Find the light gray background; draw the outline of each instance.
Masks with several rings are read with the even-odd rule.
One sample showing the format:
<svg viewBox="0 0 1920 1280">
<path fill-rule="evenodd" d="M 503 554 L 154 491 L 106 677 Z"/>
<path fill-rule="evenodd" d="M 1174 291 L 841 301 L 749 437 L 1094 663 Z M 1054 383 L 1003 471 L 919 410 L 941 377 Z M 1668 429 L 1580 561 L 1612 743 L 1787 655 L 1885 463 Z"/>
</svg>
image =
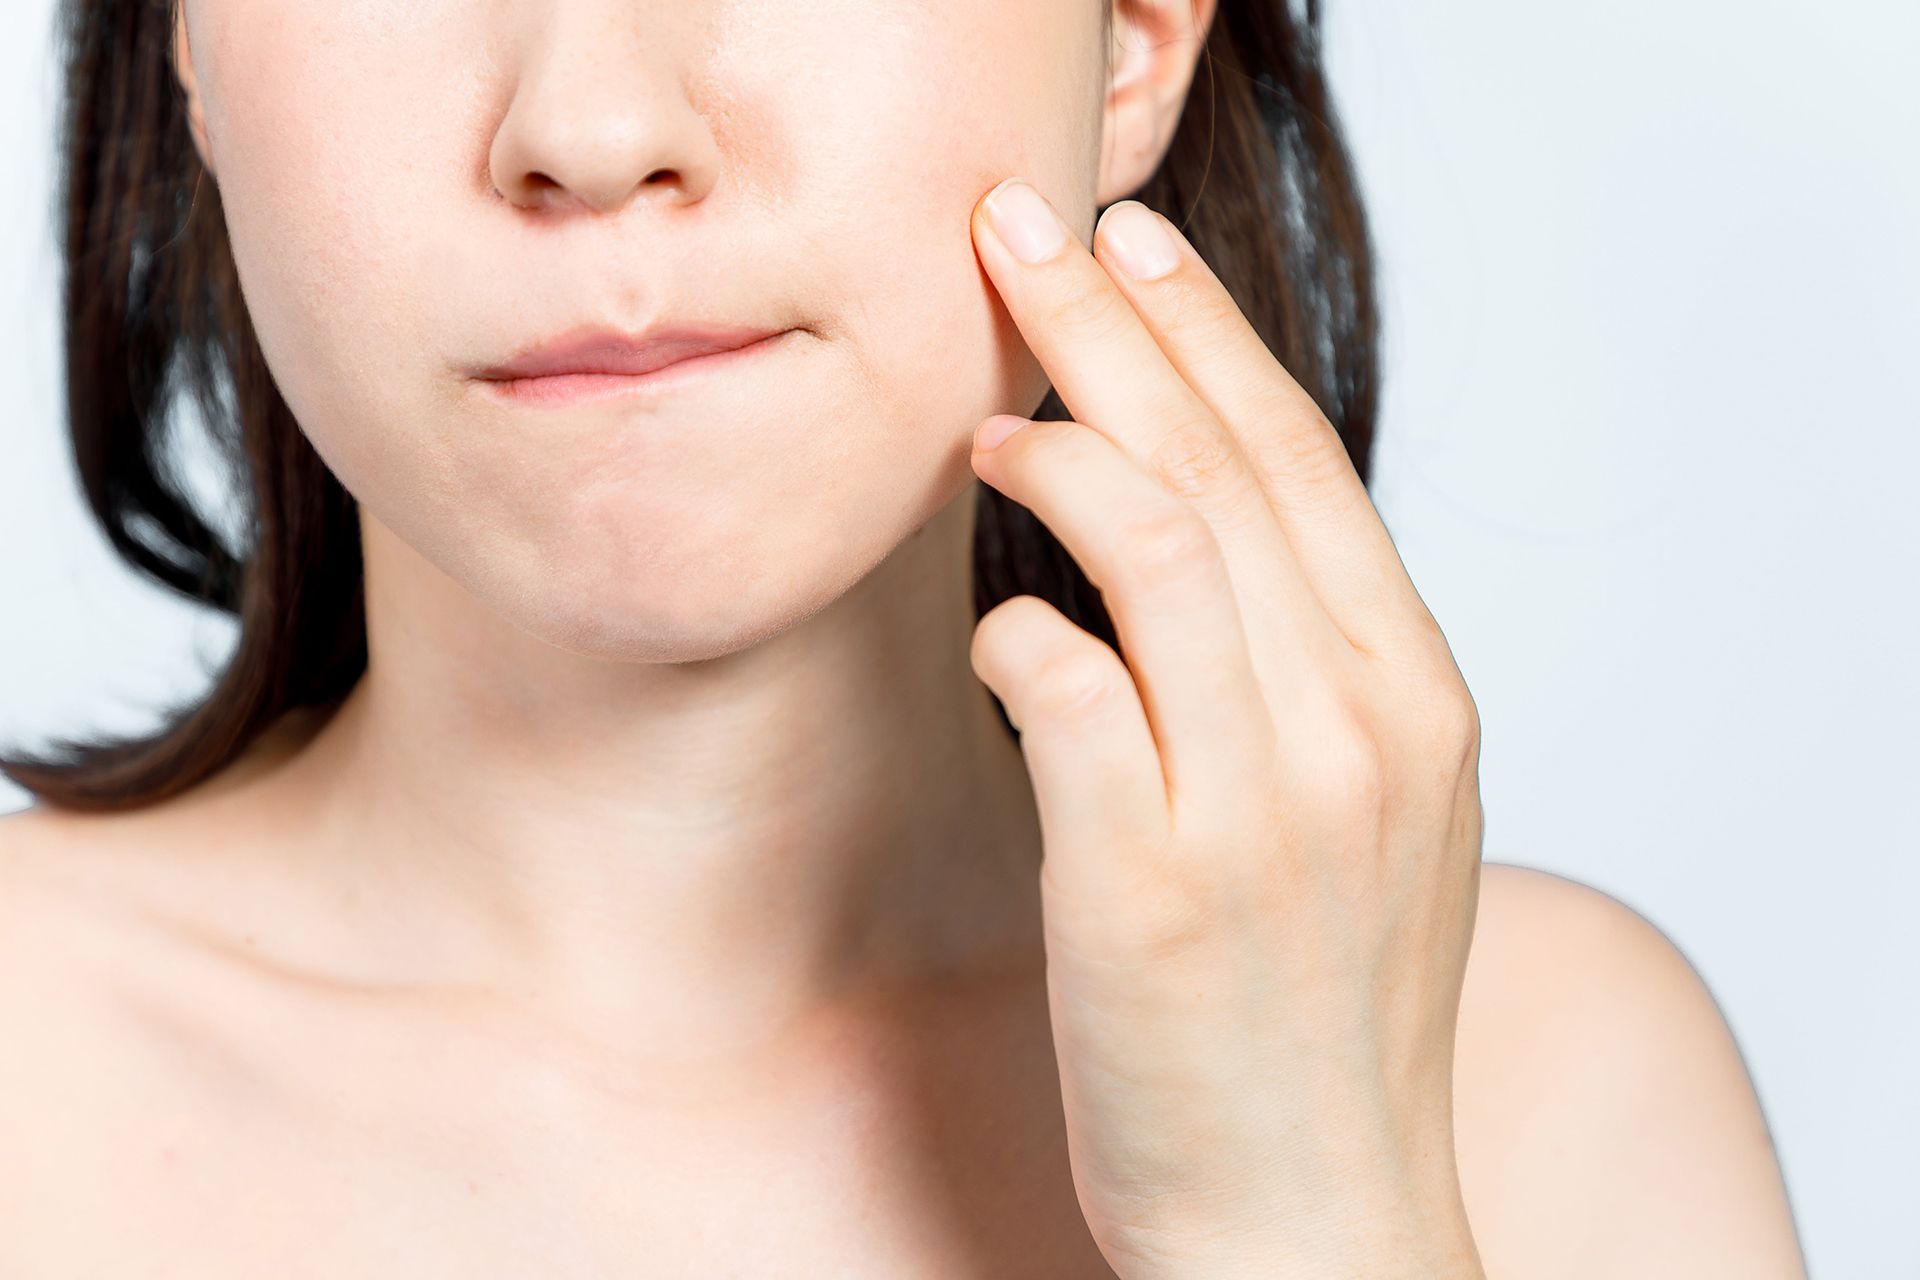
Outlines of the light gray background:
<svg viewBox="0 0 1920 1280">
<path fill-rule="evenodd" d="M 1920 976 L 1917 633 L 1920 316 L 1919 5 L 1858 0 L 1811 9 L 1769 1 L 1621 0 L 1602 6 L 1489 0 L 1332 2 L 1328 56 L 1380 240 L 1388 372 L 1375 497 L 1411 573 L 1449 638 L 1483 715 L 1487 858 L 1544 867 L 1596 885 L 1633 905 L 1675 939 L 1714 989 L 1743 1046 L 1775 1134 L 1815 1276 L 1920 1276 L 1910 1215 L 1920 1199 L 1920 1044 L 1913 991 Z M 119 570 L 76 500 L 62 436 L 51 203 L 52 0 L 0 5 L 0 110 L 15 123 L 15 196 L 0 206 L 0 335 L 12 350 L 0 403 L 0 733 L 143 724 L 156 700 L 195 691 L 232 636 Z M 28 799 L 0 783 L 0 810 Z"/>
</svg>

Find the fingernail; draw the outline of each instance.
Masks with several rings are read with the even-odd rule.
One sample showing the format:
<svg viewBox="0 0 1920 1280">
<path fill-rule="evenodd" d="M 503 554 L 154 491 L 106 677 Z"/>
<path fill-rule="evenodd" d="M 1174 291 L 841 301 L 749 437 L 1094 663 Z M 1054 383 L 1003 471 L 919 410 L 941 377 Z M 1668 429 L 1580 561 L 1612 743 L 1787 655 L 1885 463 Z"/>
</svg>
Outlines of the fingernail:
<svg viewBox="0 0 1920 1280">
<path fill-rule="evenodd" d="M 1136 279 L 1149 280 L 1168 274 L 1179 264 L 1178 252 L 1157 215 L 1151 209 L 1136 201 L 1125 201 L 1110 207 L 1099 222 L 1098 235 L 1111 251 L 1116 262 L 1128 275 Z"/>
<path fill-rule="evenodd" d="M 985 421 L 978 429 L 976 436 L 976 448 L 983 453 L 996 448 L 1013 433 L 1028 424 L 1028 419 L 1013 415 L 997 415 Z"/>
<path fill-rule="evenodd" d="M 1052 257 L 1066 242 L 1068 231 L 1063 222 L 1036 189 L 1020 179 L 1008 179 L 993 190 L 986 199 L 987 211 L 997 234 L 1017 258 L 1028 264 L 1038 264 Z"/>
</svg>

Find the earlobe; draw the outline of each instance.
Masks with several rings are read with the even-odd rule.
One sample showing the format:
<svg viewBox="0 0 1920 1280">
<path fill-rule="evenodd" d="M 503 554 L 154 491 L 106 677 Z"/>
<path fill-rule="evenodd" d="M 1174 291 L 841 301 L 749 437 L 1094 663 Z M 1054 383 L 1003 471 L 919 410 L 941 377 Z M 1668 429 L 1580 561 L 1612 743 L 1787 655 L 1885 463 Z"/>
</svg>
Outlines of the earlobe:
<svg viewBox="0 0 1920 1280">
<path fill-rule="evenodd" d="M 173 25 L 171 47 L 173 70 L 181 89 L 186 108 L 190 133 L 203 167 L 212 176 L 211 148 L 188 37 L 184 0 L 174 0 L 173 11 Z"/>
<path fill-rule="evenodd" d="M 1217 0 L 1113 0 L 1108 91 L 1103 113 L 1100 171 L 1096 203 L 1106 205 L 1133 195 L 1153 176 L 1171 145 L 1214 19 Z"/>
</svg>

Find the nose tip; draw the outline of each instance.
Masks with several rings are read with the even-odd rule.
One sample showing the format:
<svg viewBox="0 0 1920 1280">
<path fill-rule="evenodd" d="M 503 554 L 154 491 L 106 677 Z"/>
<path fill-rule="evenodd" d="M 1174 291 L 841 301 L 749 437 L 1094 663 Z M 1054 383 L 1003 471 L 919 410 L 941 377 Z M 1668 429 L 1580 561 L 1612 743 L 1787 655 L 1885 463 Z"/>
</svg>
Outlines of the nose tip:
<svg viewBox="0 0 1920 1280">
<path fill-rule="evenodd" d="M 487 164 L 495 193 L 513 204 L 543 212 L 571 208 L 611 214 L 639 198 L 683 202 L 699 198 L 716 178 L 717 148 L 704 117 L 684 91 L 689 77 L 671 61 L 679 44 L 655 26 L 643 42 L 629 21 L 607 27 L 604 9 L 559 5 L 540 11 L 545 19 L 525 34 L 510 100 L 493 138 Z"/>
<path fill-rule="evenodd" d="M 642 192 L 660 192 L 655 198 L 663 198 L 677 192 L 684 196 L 685 182 L 676 170 L 664 168 L 652 171 L 637 183 L 628 182 L 616 172 L 600 176 L 590 172 L 578 172 L 569 177 L 536 170 L 507 178 L 508 186 L 503 188 L 496 179 L 495 192 L 516 204 L 537 209 L 583 208 L 598 213 L 614 213 L 627 206 Z"/>
</svg>

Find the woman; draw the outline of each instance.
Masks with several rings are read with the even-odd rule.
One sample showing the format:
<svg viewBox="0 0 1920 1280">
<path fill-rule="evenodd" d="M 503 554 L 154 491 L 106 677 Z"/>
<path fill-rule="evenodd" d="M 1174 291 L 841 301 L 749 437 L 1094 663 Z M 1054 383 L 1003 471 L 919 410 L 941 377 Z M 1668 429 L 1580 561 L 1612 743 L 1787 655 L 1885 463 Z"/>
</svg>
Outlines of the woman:
<svg viewBox="0 0 1920 1280">
<path fill-rule="evenodd" d="M 1480 860 L 1478 717 L 1364 490 L 1376 396 L 1366 228 L 1318 61 L 1318 19 L 1269 0 L 1049 0 L 300 5 L 283 0 L 81 0 L 69 9 L 66 190 L 71 428 L 87 489 L 115 545 L 146 572 L 239 617 L 238 647 L 210 693 L 152 738 L 5 762 L 39 802 L 1 824 L 0 1274 L 1064 1277 L 1800 1275 L 1781 1176 L 1737 1049 L 1688 963 L 1638 915 L 1582 885 Z M 246 519 L 234 535 L 169 482 L 163 425 L 172 393 L 191 394 L 233 456 Z"/>
</svg>

